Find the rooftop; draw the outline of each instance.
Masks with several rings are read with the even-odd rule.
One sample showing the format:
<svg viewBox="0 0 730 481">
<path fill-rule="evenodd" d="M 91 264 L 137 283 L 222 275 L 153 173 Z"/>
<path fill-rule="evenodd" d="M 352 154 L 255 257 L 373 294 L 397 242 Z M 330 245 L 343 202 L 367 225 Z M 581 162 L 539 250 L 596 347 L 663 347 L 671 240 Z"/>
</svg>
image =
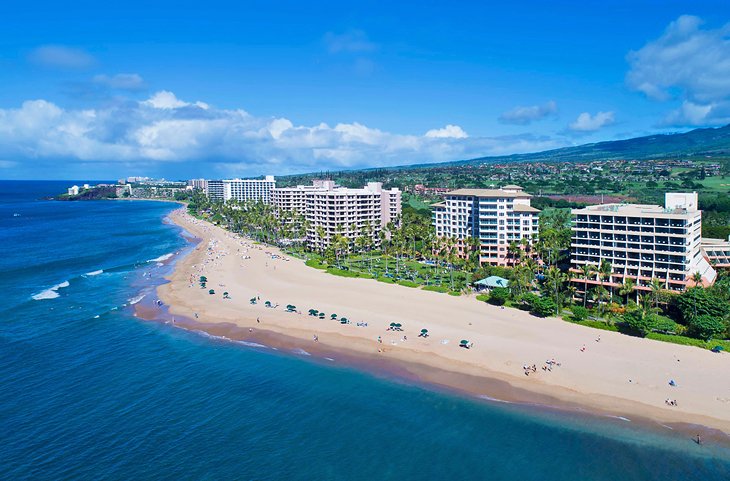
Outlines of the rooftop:
<svg viewBox="0 0 730 481">
<path fill-rule="evenodd" d="M 611 204 L 604 204 L 592 205 L 577 209 L 572 209 L 572 213 L 577 214 L 601 214 L 601 213 L 639 216 L 644 215 L 665 215 L 679 217 L 692 217 L 699 211 L 691 211 L 681 208 L 666 208 L 658 205 L 638 204 L 629 204 L 613 203 Z"/>
<path fill-rule="evenodd" d="M 520 204 L 515 204 L 512 209 L 516 212 L 534 213 L 538 213 L 541 211 L 540 210 L 534 207 L 528 205 Z"/>
<path fill-rule="evenodd" d="M 511 188 L 509 192 L 503 189 L 467 189 L 459 189 L 446 193 L 447 196 L 454 195 L 462 196 L 485 197 L 501 197 L 524 198 L 529 198 L 533 196 L 520 190 L 516 192 Z"/>
</svg>

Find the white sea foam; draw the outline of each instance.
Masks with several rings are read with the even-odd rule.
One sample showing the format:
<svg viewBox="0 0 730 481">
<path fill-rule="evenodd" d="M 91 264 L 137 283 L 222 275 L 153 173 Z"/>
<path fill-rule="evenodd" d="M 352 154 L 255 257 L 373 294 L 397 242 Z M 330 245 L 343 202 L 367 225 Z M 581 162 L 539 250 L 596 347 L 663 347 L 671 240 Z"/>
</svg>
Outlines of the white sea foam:
<svg viewBox="0 0 730 481">
<path fill-rule="evenodd" d="M 169 254 L 165 254 L 153 259 L 151 259 L 147 262 L 158 262 L 156 263 L 162 262 L 171 258 L 174 254 L 175 253 L 167 253 Z"/>
<path fill-rule="evenodd" d="M 612 418 L 620 420 L 627 422 L 631 422 L 632 421 L 628 418 L 622 416 L 612 415 L 607 415 L 606 417 Z"/>
<path fill-rule="evenodd" d="M 496 402 L 511 404 L 513 402 L 493 397 L 486 395 L 478 395 L 477 398 L 489 401 Z"/>
<path fill-rule="evenodd" d="M 240 344 L 248 347 L 263 348 L 268 348 L 268 346 L 258 343 L 247 341 L 237 340 L 239 341 L 234 341 L 238 344 Z"/>
<path fill-rule="evenodd" d="M 102 274 L 104 271 L 100 269 L 101 270 L 97 270 L 89 272 L 83 275 L 88 276 L 94 276 Z"/>
<path fill-rule="evenodd" d="M 100 316 L 99 315 L 95 315 L 94 318 L 95 319 L 99 318 Z"/>
<path fill-rule="evenodd" d="M 334 362 L 334 359 L 333 358 L 325 357 L 324 359 L 329 361 Z"/>
<path fill-rule="evenodd" d="M 52 287 L 34 295 L 31 297 L 35 300 L 39 300 L 52 299 L 59 297 L 58 290 L 67 287 L 71 284 L 67 281 L 64 281 L 60 283 L 53 286 Z"/>
<path fill-rule="evenodd" d="M 144 294 L 128 299 L 130 305 L 132 305 L 136 304 L 142 300 L 145 296 Z"/>
<path fill-rule="evenodd" d="M 298 348 L 293 350 L 294 353 L 297 354 L 305 356 L 311 356 L 311 354 L 305 350 L 300 348 Z"/>
</svg>

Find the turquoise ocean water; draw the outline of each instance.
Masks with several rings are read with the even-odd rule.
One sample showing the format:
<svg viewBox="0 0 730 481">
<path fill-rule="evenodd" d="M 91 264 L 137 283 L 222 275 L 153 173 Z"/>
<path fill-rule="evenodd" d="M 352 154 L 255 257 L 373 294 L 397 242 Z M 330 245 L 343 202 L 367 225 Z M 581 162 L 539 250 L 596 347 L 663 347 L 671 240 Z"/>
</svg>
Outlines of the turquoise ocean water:
<svg viewBox="0 0 730 481">
<path fill-rule="evenodd" d="M 188 245 L 177 227 L 162 222 L 174 205 L 149 202 L 52 202 L 38 199 L 62 191 L 68 182 L 0 182 L 0 388 L 0 479 L 58 480 L 145 479 L 358 480 L 405 479 L 556 480 L 730 480 L 730 456 L 725 448 L 695 445 L 681 436 L 667 437 L 632 427 L 630 422 L 587 418 L 462 398 L 393 379 L 361 373 L 338 363 L 220 340 L 134 317 L 129 304 L 137 300 L 150 280 L 168 269 L 157 263 Z"/>
</svg>

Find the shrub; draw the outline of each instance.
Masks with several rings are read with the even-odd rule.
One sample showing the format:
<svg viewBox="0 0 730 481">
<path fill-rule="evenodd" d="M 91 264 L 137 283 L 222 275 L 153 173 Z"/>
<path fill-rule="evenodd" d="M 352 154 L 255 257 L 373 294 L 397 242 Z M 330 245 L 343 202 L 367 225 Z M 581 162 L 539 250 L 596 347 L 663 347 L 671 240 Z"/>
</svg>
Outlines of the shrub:
<svg viewBox="0 0 730 481">
<path fill-rule="evenodd" d="M 478 301 L 487 302 L 489 301 L 489 295 L 487 294 L 479 294 L 475 297 Z"/>
<path fill-rule="evenodd" d="M 500 306 L 505 304 L 505 302 L 509 299 L 510 295 L 509 289 L 505 288 L 499 287 L 492 289 L 489 295 L 488 302 L 491 304 Z"/>
<path fill-rule="evenodd" d="M 706 340 L 710 340 L 724 333 L 727 327 L 725 323 L 721 319 L 711 315 L 700 315 L 689 320 L 688 331 L 693 337 Z"/>
<path fill-rule="evenodd" d="M 557 307 L 555 303 L 551 298 L 547 297 L 538 297 L 534 298 L 530 306 L 530 312 L 535 315 L 539 317 L 546 317 L 555 314 L 556 308 Z"/>
<path fill-rule="evenodd" d="M 585 307 L 581 306 L 574 306 L 571 308 L 573 320 L 578 321 L 578 322 L 586 320 L 588 316 L 588 311 Z"/>
<path fill-rule="evenodd" d="M 419 287 L 419 284 L 411 281 L 405 280 L 401 280 L 397 281 L 397 284 L 401 285 L 401 286 L 413 288 Z"/>
<path fill-rule="evenodd" d="M 656 325 L 656 317 L 654 314 L 648 313 L 640 309 L 636 309 L 625 313 L 623 316 L 623 320 L 628 329 L 642 337 L 645 337 Z"/>
</svg>

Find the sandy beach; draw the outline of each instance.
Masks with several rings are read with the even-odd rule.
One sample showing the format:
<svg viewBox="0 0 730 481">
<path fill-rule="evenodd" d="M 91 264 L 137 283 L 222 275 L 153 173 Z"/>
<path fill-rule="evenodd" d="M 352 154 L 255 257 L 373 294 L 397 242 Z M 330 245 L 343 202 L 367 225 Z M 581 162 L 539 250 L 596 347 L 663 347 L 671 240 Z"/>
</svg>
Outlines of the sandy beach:
<svg viewBox="0 0 730 481">
<path fill-rule="evenodd" d="M 275 248 L 261 245 L 194 218 L 181 209 L 171 213 L 170 219 L 202 240 L 189 255 L 178 261 L 169 282 L 157 290 L 172 315 L 189 319 L 210 333 L 243 339 L 281 336 L 303 349 L 316 352 L 327 348 L 403 368 L 422 380 L 483 396 L 525 402 L 529 401 L 579 406 L 589 411 L 627 417 L 636 416 L 670 426 L 696 424 L 730 433 L 730 355 L 591 329 L 554 318 L 539 319 L 526 312 L 492 306 L 468 296 L 457 297 L 364 279 L 341 278 L 306 266 L 302 260 L 289 257 Z M 309 308 L 326 313 L 325 320 L 308 315 Z M 334 313 L 351 321 L 343 325 L 329 318 Z M 207 288 L 201 289 L 197 281 L 202 274 L 208 278 Z M 387 330 L 391 322 L 402 323 L 402 331 Z M 462 338 L 474 344 L 468 350 L 459 345 Z M 298 312 L 285 312 L 288 304 L 295 305 Z M 428 330 L 428 338 L 419 337 L 422 328 Z M 260 299 L 256 304 L 249 303 L 252 297 Z M 223 292 L 229 292 L 230 299 L 223 299 Z M 270 301 L 274 307 L 265 307 L 265 301 Z"/>
</svg>

